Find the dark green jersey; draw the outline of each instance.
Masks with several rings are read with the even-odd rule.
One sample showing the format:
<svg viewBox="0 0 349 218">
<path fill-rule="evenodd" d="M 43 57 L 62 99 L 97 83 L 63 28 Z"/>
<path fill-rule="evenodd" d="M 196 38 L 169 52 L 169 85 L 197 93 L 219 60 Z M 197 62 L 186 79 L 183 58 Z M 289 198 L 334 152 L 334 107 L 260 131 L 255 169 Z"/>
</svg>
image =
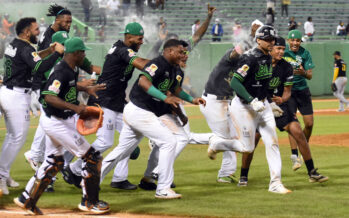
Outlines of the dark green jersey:
<svg viewBox="0 0 349 218">
<path fill-rule="evenodd" d="M 285 50 L 284 59 L 292 65 L 293 69 L 298 69 L 301 64 L 305 70 L 313 69 L 315 66 L 312 61 L 312 58 L 310 54 L 307 50 L 302 47 L 299 48 L 298 52 L 295 53 L 289 49 L 289 45 L 287 45 Z M 293 90 L 302 90 L 308 87 L 307 85 L 306 78 L 303 76 L 298 75 L 294 75 L 294 83 L 292 89 Z"/>
</svg>

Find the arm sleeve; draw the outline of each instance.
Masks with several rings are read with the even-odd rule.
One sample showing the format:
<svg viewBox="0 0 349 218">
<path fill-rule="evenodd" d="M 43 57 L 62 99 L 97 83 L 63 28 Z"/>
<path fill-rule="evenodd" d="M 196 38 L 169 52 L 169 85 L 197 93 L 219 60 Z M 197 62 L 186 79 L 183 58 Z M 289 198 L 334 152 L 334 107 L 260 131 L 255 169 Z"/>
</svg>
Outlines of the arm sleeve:
<svg viewBox="0 0 349 218">
<path fill-rule="evenodd" d="M 339 71 L 339 68 L 342 66 L 338 65 L 337 61 L 335 64 L 333 77 L 333 81 L 331 82 L 333 82 L 337 79 Z"/>
<path fill-rule="evenodd" d="M 234 77 L 233 78 L 230 84 L 231 88 L 240 96 L 249 103 L 253 100 L 253 98 L 247 91 L 238 78 Z"/>
<path fill-rule="evenodd" d="M 64 87 L 67 81 L 66 80 L 64 76 L 64 73 L 59 71 L 54 71 L 50 76 L 44 88 L 41 93 L 43 95 L 51 95 L 58 96 L 60 92 Z"/>
</svg>

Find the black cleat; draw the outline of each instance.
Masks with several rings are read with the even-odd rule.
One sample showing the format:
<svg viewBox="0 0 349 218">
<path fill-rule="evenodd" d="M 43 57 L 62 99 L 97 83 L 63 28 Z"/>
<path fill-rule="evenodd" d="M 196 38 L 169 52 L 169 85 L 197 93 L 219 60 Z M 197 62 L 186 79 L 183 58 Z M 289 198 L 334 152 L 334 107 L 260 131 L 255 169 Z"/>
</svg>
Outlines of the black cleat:
<svg viewBox="0 0 349 218">
<path fill-rule="evenodd" d="M 309 174 L 309 182 L 312 183 L 318 182 L 320 183 L 328 181 L 330 179 L 327 177 L 322 175 L 317 172 L 317 169 L 313 169 Z"/>
<path fill-rule="evenodd" d="M 176 188 L 176 186 L 174 182 L 172 182 L 170 187 L 172 188 Z"/>
<path fill-rule="evenodd" d="M 76 186 L 77 188 L 81 189 L 81 185 L 80 184 L 82 180 L 82 177 L 80 176 L 75 175 L 71 170 L 69 166 L 68 164 L 68 166 L 64 168 L 61 172 L 62 172 L 64 181 L 68 183 L 68 184 L 72 184 Z"/>
<path fill-rule="evenodd" d="M 244 187 L 248 185 L 248 178 L 244 176 L 240 177 L 239 181 L 237 185 L 237 186 L 242 187 Z"/>
<path fill-rule="evenodd" d="M 55 191 L 54 188 L 54 181 L 52 180 L 50 184 L 49 184 L 45 190 L 45 192 L 47 192 L 51 193 Z"/>
<path fill-rule="evenodd" d="M 146 178 L 142 178 L 142 179 L 139 184 L 138 186 L 142 189 L 145 190 L 156 190 L 157 186 L 155 183 L 155 180 Z"/>
<path fill-rule="evenodd" d="M 133 184 L 132 184 L 127 180 L 119 182 L 111 182 L 110 186 L 113 188 L 116 188 L 126 190 L 133 190 L 137 189 L 137 186 Z"/>
</svg>

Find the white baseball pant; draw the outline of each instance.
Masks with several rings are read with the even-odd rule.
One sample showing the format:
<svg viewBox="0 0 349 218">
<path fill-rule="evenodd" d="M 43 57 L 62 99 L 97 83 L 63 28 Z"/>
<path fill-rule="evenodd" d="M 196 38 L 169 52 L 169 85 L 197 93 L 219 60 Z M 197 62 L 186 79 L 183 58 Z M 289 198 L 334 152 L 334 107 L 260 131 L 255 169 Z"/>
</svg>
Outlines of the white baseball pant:
<svg viewBox="0 0 349 218">
<path fill-rule="evenodd" d="M 158 191 L 169 188 L 173 181 L 174 173 L 173 167 L 175 156 L 175 151 L 177 142 L 176 137 L 172 134 L 171 130 L 166 127 L 155 114 L 151 112 L 138 107 L 131 102 L 129 102 L 124 109 L 124 120 L 125 122 L 120 135 L 118 146 L 104 158 L 102 165 L 101 176 L 101 180 L 103 180 L 107 173 L 111 171 L 118 161 L 119 161 L 130 155 L 137 146 L 143 137 L 144 136 L 155 142 L 159 149 L 159 176 L 157 188 Z"/>
<path fill-rule="evenodd" d="M 339 106 L 339 110 L 344 110 L 344 104 L 347 105 L 349 105 L 349 101 L 344 97 L 344 93 L 347 82 L 347 77 L 337 77 L 337 80 L 336 78 L 335 82 L 337 89 L 337 91 L 333 93 L 334 96 L 338 98 L 340 102 Z"/>
<path fill-rule="evenodd" d="M 41 105 L 38 100 L 39 100 L 40 94 L 40 90 L 36 90 L 31 92 L 31 101 L 30 108 L 34 116 L 37 117 L 39 115 L 38 110 L 42 111 Z"/>
<path fill-rule="evenodd" d="M 93 147 L 102 154 L 104 152 L 113 146 L 114 140 L 115 130 L 120 133 L 123 125 L 123 121 L 122 118 L 123 114 L 119 112 L 114 111 L 104 107 L 102 107 L 104 112 L 103 119 L 103 124 L 101 128 L 99 128 L 96 134 L 97 138 L 92 144 L 92 148 Z M 118 162 L 115 168 L 112 180 L 112 182 L 119 182 L 127 180 L 128 174 L 128 166 L 129 156 Z M 71 171 L 75 174 L 81 176 L 82 167 L 82 163 L 83 163 L 82 159 L 78 159 L 78 160 L 70 164 Z"/>
<path fill-rule="evenodd" d="M 232 125 L 231 118 L 228 110 L 228 106 L 231 100 L 217 100 L 217 96 L 209 94 L 201 96 L 206 100 L 206 107 L 200 105 L 200 109 L 202 113 L 205 117 L 208 125 L 212 131 L 213 134 L 226 139 L 232 139 L 235 135 L 235 129 Z M 237 161 L 235 152 L 227 150 L 228 151 L 223 152 L 222 162 L 221 167 L 218 173 L 218 177 L 224 177 L 229 176 L 235 173 L 237 166 Z"/>
<path fill-rule="evenodd" d="M 6 86 L 2 86 L 0 90 L 0 107 L 3 113 L 5 121 L 7 131 L 5 137 L 2 147 L 0 158 L 0 177 L 4 178 L 8 178 L 11 166 L 17 155 L 20 150 L 24 144 L 26 139 L 30 123 L 30 115 L 29 110 L 31 97 L 29 89 L 21 88 L 17 87 L 13 87 L 13 90 L 6 88 Z"/>
</svg>

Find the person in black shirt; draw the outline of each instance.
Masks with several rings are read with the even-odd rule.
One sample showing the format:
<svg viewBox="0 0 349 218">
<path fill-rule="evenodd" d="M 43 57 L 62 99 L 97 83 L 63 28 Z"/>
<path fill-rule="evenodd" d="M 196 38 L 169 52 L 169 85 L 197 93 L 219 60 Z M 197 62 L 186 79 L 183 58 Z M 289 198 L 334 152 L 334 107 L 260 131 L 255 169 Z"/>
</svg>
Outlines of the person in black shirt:
<svg viewBox="0 0 349 218">
<path fill-rule="evenodd" d="M 33 45 L 37 43 L 37 37 L 40 33 L 38 25 L 35 18 L 23 18 L 16 24 L 16 31 L 18 38 L 15 38 L 7 47 L 5 51 L 5 59 L 4 64 L 5 72 L 2 86 L 0 92 L 0 107 L 5 117 L 5 122 L 7 127 L 7 131 L 5 139 L 3 143 L 2 152 L 0 158 L 0 187 L 3 191 L 3 194 L 9 194 L 7 186 L 18 186 L 18 184 L 11 179 L 9 174 L 10 168 L 13 162 L 24 143 L 28 132 L 30 121 L 30 116 L 29 112 L 31 91 L 33 75 L 42 74 L 52 67 L 59 56 L 63 53 L 64 49 L 62 45 L 57 43 L 53 44 L 47 49 L 41 52 L 37 53 Z M 41 59 L 46 57 L 46 59 Z"/>
<path fill-rule="evenodd" d="M 296 22 L 294 17 L 291 17 L 289 22 L 288 25 L 288 30 L 290 31 L 296 29 L 297 29 L 298 25 L 297 22 Z"/>
<path fill-rule="evenodd" d="M 309 182 L 325 182 L 329 178 L 318 173 L 314 166 L 309 146 L 296 115 L 289 110 L 288 100 L 291 95 L 291 90 L 293 82 L 293 68 L 289 63 L 282 58 L 284 54 L 286 43 L 284 39 L 280 37 L 278 37 L 271 52 L 273 69 L 272 78 L 269 84 L 269 92 L 268 97 L 271 104 L 277 126 L 280 131 L 285 131 L 285 130 L 297 140 L 297 144 L 300 150 L 308 170 Z M 248 172 L 253 156 L 253 152 L 251 153 L 244 153 L 242 159 L 241 176 L 240 174 L 239 186 L 247 186 L 248 180 Z M 256 147 L 261 136 L 260 134 L 256 134 Z"/>
<path fill-rule="evenodd" d="M 81 115 L 85 113 L 86 106 L 79 103 L 77 99 L 77 91 L 86 91 L 88 94 L 96 96 L 96 91 L 105 88 L 105 84 L 101 84 L 85 87 L 77 84 L 78 76 L 77 67 L 82 66 L 85 55 L 85 50 L 89 49 L 84 44 L 80 38 L 74 37 L 65 41 L 65 53 L 63 59 L 54 68 L 42 92 L 44 98 L 47 105 L 43 107 L 46 115 L 41 117 L 40 123 L 47 136 L 46 145 L 46 155 L 45 160 L 35 174 L 29 181 L 24 192 L 18 198 L 13 199 L 17 205 L 33 214 L 38 215 L 43 214 L 36 205 L 43 191 L 49 184 L 52 179 L 63 167 L 64 162 L 63 157 L 63 148 L 68 150 L 78 157 L 81 157 L 84 161 L 84 169 L 83 173 L 84 180 L 82 183 L 83 195 L 82 200 L 78 207 L 83 211 L 88 211 L 99 214 L 105 213 L 109 211 L 109 205 L 105 202 L 99 200 L 99 191 L 100 171 L 98 166 L 102 160 L 99 152 L 92 148 L 85 138 L 78 133 L 75 126 L 77 115 Z"/>
<path fill-rule="evenodd" d="M 102 180 L 117 162 L 128 156 L 144 136 L 155 142 L 159 150 L 159 175 L 156 194 L 156 198 L 166 199 L 181 198 L 181 195 L 173 191 L 170 187 L 174 177 L 173 166 L 177 139 L 170 128 L 165 125 L 159 118 L 173 113 L 170 105 L 178 109 L 178 104 L 185 100 L 194 104 L 205 104 L 204 100 L 200 98 L 194 99 L 180 88 L 180 83 L 183 77 L 178 70 L 178 66 L 184 53 L 182 41 L 172 39 L 165 42 L 163 55 L 152 60 L 146 65 L 132 89 L 130 95 L 130 102 L 125 106 L 124 113 L 124 125 L 119 138 L 119 145 L 110 153 L 106 157 L 102 164 Z M 176 118 L 168 116 L 174 128 L 183 129 Z"/>
<path fill-rule="evenodd" d="M 334 96 L 338 98 L 339 100 L 339 107 L 338 112 L 342 112 L 345 111 L 344 105 L 346 105 L 346 107 L 349 107 L 349 102 L 344 96 L 345 87 L 347 83 L 346 70 L 346 63 L 342 60 L 340 51 L 335 51 L 333 55 L 334 57 L 334 71 L 332 83 L 336 84 L 337 89 L 334 93 L 333 91 Z"/>
</svg>

